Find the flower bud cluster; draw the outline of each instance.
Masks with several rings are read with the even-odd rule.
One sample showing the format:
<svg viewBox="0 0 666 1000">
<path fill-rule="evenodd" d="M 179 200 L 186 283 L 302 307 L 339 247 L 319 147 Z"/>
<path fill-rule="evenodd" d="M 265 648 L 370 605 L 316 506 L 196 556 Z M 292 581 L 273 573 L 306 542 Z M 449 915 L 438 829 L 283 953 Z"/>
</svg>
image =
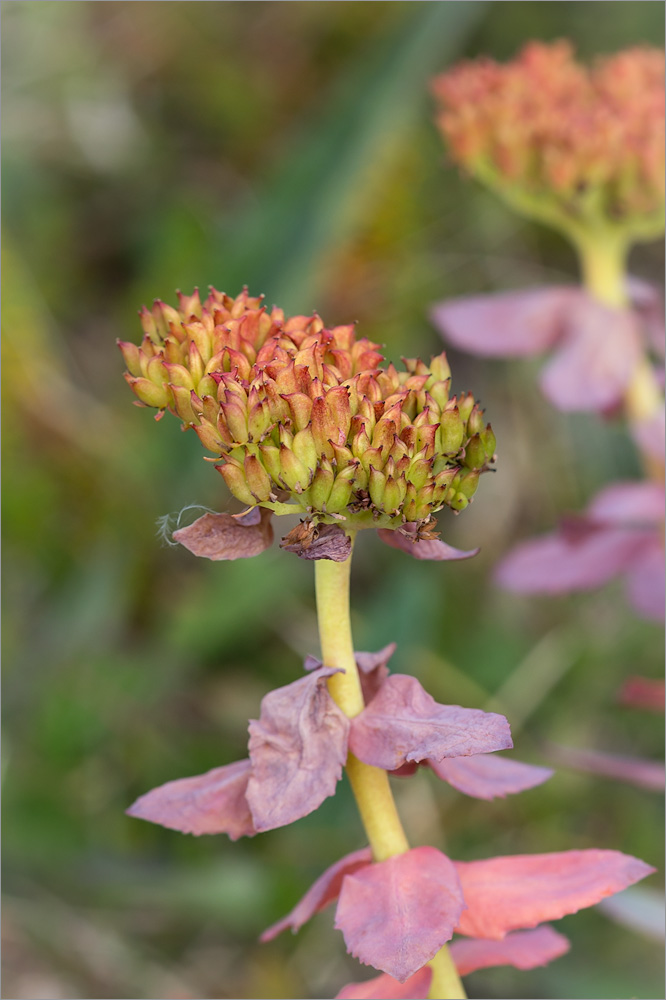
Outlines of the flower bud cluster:
<svg viewBox="0 0 666 1000">
<path fill-rule="evenodd" d="M 171 411 L 196 432 L 204 446 L 223 461 L 218 468 L 232 494 L 247 505 L 263 504 L 281 512 L 287 500 L 295 510 L 317 515 L 352 518 L 357 526 L 385 526 L 424 521 L 445 505 L 458 512 L 466 507 L 476 490 L 481 472 L 493 461 L 496 438 L 471 394 L 450 397 L 450 370 L 444 353 L 432 359 L 429 366 L 417 359 L 405 359 L 405 369 L 382 368 L 378 345 L 356 337 L 353 325 L 325 329 L 319 316 L 286 318 L 280 309 L 269 311 L 245 291 L 235 299 L 213 290 L 202 305 L 198 295 L 180 297 L 179 310 L 160 302 L 140 314 L 145 333 L 141 346 L 119 343 L 128 369 L 125 377 L 141 404 Z"/>
<path fill-rule="evenodd" d="M 584 221 L 590 217 L 617 224 L 629 219 L 647 221 L 664 218 L 664 52 L 646 47 L 630 49 L 602 59 L 589 69 L 575 61 L 570 44 L 563 41 L 549 44 L 531 41 L 513 61 L 502 65 L 486 58 L 462 63 L 433 80 L 433 91 L 441 107 L 438 122 L 454 158 L 482 181 L 499 186 L 515 186 L 536 197 L 547 197 L 570 216 Z"/>
</svg>

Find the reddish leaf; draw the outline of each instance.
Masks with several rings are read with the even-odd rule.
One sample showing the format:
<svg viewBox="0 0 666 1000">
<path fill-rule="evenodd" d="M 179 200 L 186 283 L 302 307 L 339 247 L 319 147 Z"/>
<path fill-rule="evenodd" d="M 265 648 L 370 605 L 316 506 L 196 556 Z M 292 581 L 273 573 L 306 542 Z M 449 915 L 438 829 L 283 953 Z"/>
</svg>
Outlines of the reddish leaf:
<svg viewBox="0 0 666 1000">
<path fill-rule="evenodd" d="M 634 676 L 627 679 L 624 683 L 617 697 L 621 704 L 656 712 L 663 713 L 665 705 L 666 684 L 664 680 Z"/>
<path fill-rule="evenodd" d="M 249 721 L 249 751 L 252 764 L 252 774 L 248 783 L 247 798 L 257 830 L 263 831 L 291 823 L 315 810 L 325 798 L 333 794 L 347 756 L 349 721 L 330 696 L 325 681 L 335 670 L 322 669 L 271 692 L 262 699 L 260 719 Z"/>
<path fill-rule="evenodd" d="M 628 280 L 628 292 L 635 311 L 642 325 L 647 343 L 660 357 L 664 357 L 666 342 L 666 331 L 664 323 L 664 303 L 660 290 L 651 284 L 635 277 L 630 276 Z"/>
<path fill-rule="evenodd" d="M 128 815 L 159 824 L 169 828 L 196 835 L 225 833 L 233 840 L 256 833 L 246 798 L 246 792 L 251 766 L 249 760 L 243 760 L 213 769 L 202 775 L 171 781 L 152 790 L 138 799 L 127 811 Z"/>
<path fill-rule="evenodd" d="M 403 983 L 431 959 L 450 937 L 464 907 L 464 903 L 454 865 L 445 855 L 431 847 L 418 847 L 344 877 L 337 908 L 335 926 L 342 931 L 348 951 L 362 962 L 387 973 Z"/>
<path fill-rule="evenodd" d="M 622 781 L 653 791 L 663 792 L 665 784 L 665 766 L 660 762 L 592 750 L 561 746 L 552 744 L 549 749 L 552 756 L 557 763 L 573 769 Z"/>
<path fill-rule="evenodd" d="M 646 619 L 659 622 L 664 620 L 666 597 L 664 554 L 663 543 L 660 534 L 655 533 L 650 542 L 642 550 L 638 550 L 636 559 L 627 575 L 627 593 L 631 604 L 640 615 Z"/>
<path fill-rule="evenodd" d="M 496 572 L 496 580 L 502 586 L 515 592 L 559 594 L 571 591 L 592 589 L 608 581 L 628 568 L 635 559 L 638 545 L 651 542 L 651 533 L 644 529 L 587 526 L 583 524 L 577 538 L 566 536 L 563 532 L 547 535 L 519 544 L 500 563 Z"/>
<path fill-rule="evenodd" d="M 572 303 L 579 295 L 579 290 L 573 287 L 557 286 L 453 299 L 436 305 L 431 313 L 432 321 L 448 342 L 465 351 L 489 357 L 505 357 L 538 354 L 553 346 L 563 333 L 566 315 Z"/>
<path fill-rule="evenodd" d="M 346 561 L 351 553 L 352 543 L 350 538 L 339 525 L 327 524 L 316 524 L 310 521 L 304 521 L 299 524 L 281 540 L 280 547 L 287 551 L 295 553 L 300 558 L 307 560 L 315 560 L 324 559 L 340 562 Z"/>
<path fill-rule="evenodd" d="M 590 519 L 596 522 L 621 525 L 634 524 L 661 524 L 664 520 L 666 498 L 663 485 L 648 480 L 614 483 L 598 493 L 587 508 L 587 513 Z"/>
<path fill-rule="evenodd" d="M 286 916 L 263 932 L 260 938 L 262 942 L 270 941 L 283 931 L 290 927 L 294 933 L 317 912 L 321 910 L 338 897 L 344 876 L 372 863 L 372 853 L 369 847 L 347 855 L 330 867 L 317 879 L 295 907 Z"/>
<path fill-rule="evenodd" d="M 365 704 L 368 705 L 376 695 L 389 674 L 387 663 L 396 649 L 396 643 L 391 643 L 376 653 L 362 652 L 355 653 L 356 662 L 359 669 L 361 686 Z"/>
<path fill-rule="evenodd" d="M 478 553 L 479 549 L 467 550 L 460 550 L 448 545 L 439 539 L 419 539 L 410 537 L 412 525 L 408 523 L 401 529 L 379 529 L 377 533 L 379 538 L 388 545 L 421 560 L 441 561 L 466 559 L 472 557 Z"/>
<path fill-rule="evenodd" d="M 445 759 L 439 762 L 429 761 L 430 767 L 441 778 L 463 793 L 478 798 L 490 800 L 496 797 L 504 797 L 508 794 L 515 794 L 543 783 L 551 777 L 553 773 L 551 769 L 527 764 L 492 753 Z"/>
<path fill-rule="evenodd" d="M 543 391 L 555 406 L 564 411 L 587 410 L 601 411 L 620 402 L 643 351 L 636 316 L 628 310 L 607 308 L 583 293 L 570 302 L 566 317 L 567 334 L 564 342 L 542 373 L 541 384 Z"/>
<path fill-rule="evenodd" d="M 448 947 L 460 975 L 464 976 L 479 969 L 504 965 L 509 965 L 522 970 L 528 970 L 544 965 L 566 953 L 570 948 L 569 940 L 547 925 L 532 930 L 520 931 L 509 934 L 501 940 L 465 939 L 456 940 Z"/>
<path fill-rule="evenodd" d="M 445 757 L 458 757 L 504 749 L 512 746 L 509 725 L 503 716 L 478 710 L 438 704 L 424 689 L 415 678 L 407 675 L 395 674 L 387 678 L 370 704 L 352 722 L 348 748 L 365 763 L 392 771 L 409 761 L 418 761 L 431 758 L 437 761 Z"/>
<path fill-rule="evenodd" d="M 545 921 L 557 919 L 592 905 L 651 874 L 655 869 L 640 860 L 613 850 L 588 849 L 545 854 L 506 856 L 471 862 L 454 862 L 462 884 L 467 908 L 462 915 L 456 932 L 473 937 L 502 939 L 510 930 L 533 927 Z"/>
<path fill-rule="evenodd" d="M 426 1000 L 430 987 L 432 972 L 428 966 L 424 966 L 402 984 L 385 973 L 364 982 L 347 984 L 336 996 L 335 1000 Z"/>
<path fill-rule="evenodd" d="M 174 532 L 172 537 L 195 555 L 214 560 L 234 560 L 258 555 L 270 546 L 273 540 L 273 532 L 271 522 L 272 512 L 264 508 L 254 507 L 236 515 L 224 513 L 207 513 L 188 526 Z"/>
</svg>

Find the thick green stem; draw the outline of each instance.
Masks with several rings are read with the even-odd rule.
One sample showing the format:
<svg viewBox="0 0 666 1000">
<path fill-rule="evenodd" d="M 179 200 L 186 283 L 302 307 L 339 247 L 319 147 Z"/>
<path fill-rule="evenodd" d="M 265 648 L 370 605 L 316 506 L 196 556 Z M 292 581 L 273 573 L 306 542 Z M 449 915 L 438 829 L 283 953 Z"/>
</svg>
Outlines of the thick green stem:
<svg viewBox="0 0 666 1000">
<path fill-rule="evenodd" d="M 349 595 L 351 556 L 343 563 L 326 560 L 315 561 L 315 578 L 318 620 L 322 659 L 325 666 L 342 668 L 345 672 L 332 675 L 327 682 L 331 696 L 348 717 L 353 718 L 363 710 L 364 703 L 358 671 L 355 660 L 350 621 Z M 363 763 L 350 753 L 346 765 L 346 770 L 375 861 L 379 862 L 409 850 L 409 845 L 398 814 L 386 771 Z M 466 994 L 449 953 L 446 944 L 429 963 L 433 973 L 430 997 L 442 1000 L 464 1000 Z"/>
<path fill-rule="evenodd" d="M 613 231 L 607 230 L 577 239 L 577 244 L 585 288 L 596 299 L 609 308 L 624 308 L 628 305 L 626 260 L 628 249 L 626 238 Z M 663 402 L 663 395 L 647 356 L 642 356 L 624 395 L 624 408 L 627 420 L 634 425 L 646 423 L 660 413 Z M 663 477 L 663 466 L 647 454 L 643 454 L 643 461 L 647 472 L 659 480 Z"/>
</svg>

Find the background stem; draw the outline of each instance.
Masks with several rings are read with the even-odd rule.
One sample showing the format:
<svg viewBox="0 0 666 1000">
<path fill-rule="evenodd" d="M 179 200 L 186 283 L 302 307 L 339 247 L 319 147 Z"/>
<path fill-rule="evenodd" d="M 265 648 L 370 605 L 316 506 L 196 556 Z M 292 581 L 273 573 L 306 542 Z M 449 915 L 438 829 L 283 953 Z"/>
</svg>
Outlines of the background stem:
<svg viewBox="0 0 666 1000">
<path fill-rule="evenodd" d="M 330 694 L 345 714 L 352 718 L 363 710 L 364 702 L 358 671 L 355 660 L 350 618 L 349 593 L 351 557 L 340 563 L 329 560 L 318 560 L 314 563 L 318 622 L 322 659 L 325 666 L 342 668 L 345 672 L 333 675 L 327 681 Z M 391 791 L 387 772 L 362 762 L 349 753 L 346 770 L 375 861 L 380 862 L 410 849 Z M 429 997 L 444 1000 L 465 1000 L 466 995 L 446 944 L 429 963 L 433 975 Z"/>
</svg>

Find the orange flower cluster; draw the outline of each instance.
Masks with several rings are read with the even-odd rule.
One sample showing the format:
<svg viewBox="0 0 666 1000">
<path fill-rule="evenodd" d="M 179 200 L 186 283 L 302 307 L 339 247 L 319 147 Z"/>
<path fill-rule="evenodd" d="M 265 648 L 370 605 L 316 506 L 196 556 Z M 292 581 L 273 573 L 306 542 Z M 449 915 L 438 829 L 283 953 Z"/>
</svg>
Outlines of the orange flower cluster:
<svg viewBox="0 0 666 1000">
<path fill-rule="evenodd" d="M 186 428 L 192 427 L 206 448 L 224 461 L 218 467 L 233 495 L 248 505 L 262 504 L 282 513 L 285 500 L 295 501 L 290 508 L 322 516 L 343 514 L 358 526 L 381 527 L 426 520 L 445 504 L 457 511 L 466 507 L 477 486 L 480 474 L 493 458 L 496 439 L 471 394 L 449 398 L 450 370 L 444 353 L 432 359 L 429 367 L 417 359 L 405 359 L 405 371 L 382 367 L 378 345 L 356 337 L 353 325 L 326 329 L 318 315 L 286 318 L 279 308 L 269 311 L 245 291 L 235 299 L 213 289 L 202 305 L 198 294 L 180 297 L 179 310 L 157 301 L 151 313 L 144 308 L 141 317 L 145 335 L 142 344 L 119 343 L 128 369 L 125 377 L 141 404 L 176 413 Z"/>
<path fill-rule="evenodd" d="M 433 90 L 441 109 L 437 120 L 454 158 L 474 175 L 510 197 L 513 190 L 553 202 L 566 218 L 584 222 L 594 220 L 621 224 L 631 220 L 658 225 L 664 210 L 664 52 L 649 48 L 633 48 L 602 59 L 589 69 L 575 61 L 570 44 L 563 40 L 549 45 L 531 41 L 513 61 L 503 65 L 486 58 L 459 64 L 433 81 Z"/>
</svg>

